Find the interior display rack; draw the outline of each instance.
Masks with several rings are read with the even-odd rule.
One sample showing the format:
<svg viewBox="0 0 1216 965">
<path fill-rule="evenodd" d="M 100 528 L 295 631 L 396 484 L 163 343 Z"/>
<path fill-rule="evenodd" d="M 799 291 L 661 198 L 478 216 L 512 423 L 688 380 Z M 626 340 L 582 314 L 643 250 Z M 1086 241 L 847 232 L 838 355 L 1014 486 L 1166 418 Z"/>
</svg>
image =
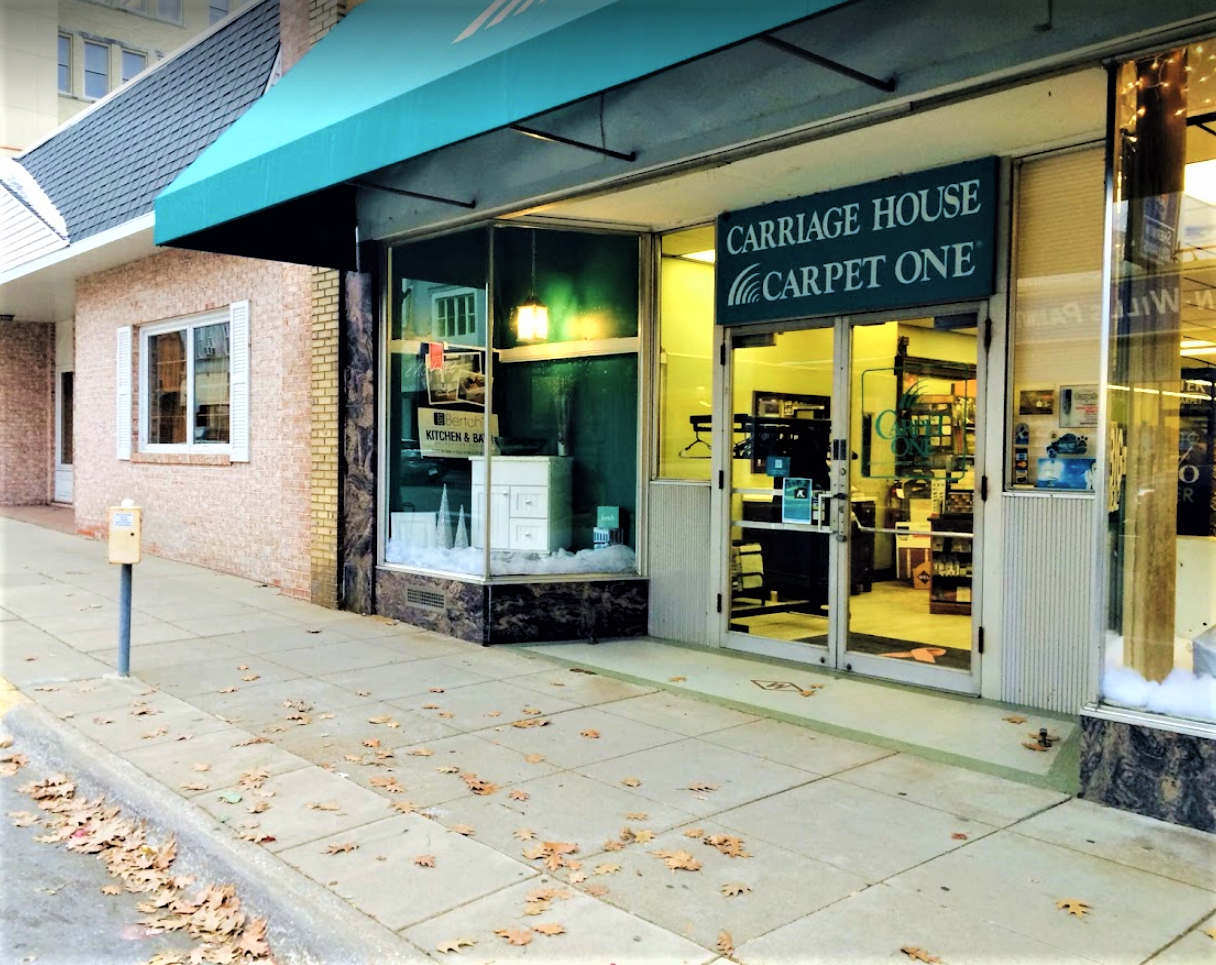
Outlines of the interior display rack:
<svg viewBox="0 0 1216 965">
<path fill-rule="evenodd" d="M 973 537 L 949 534 L 973 533 L 973 516 L 969 514 L 943 514 L 930 517 L 930 528 L 933 533 L 929 556 L 930 567 L 929 610 L 931 614 L 947 614 L 970 615 L 972 607 L 973 567 Z"/>
</svg>

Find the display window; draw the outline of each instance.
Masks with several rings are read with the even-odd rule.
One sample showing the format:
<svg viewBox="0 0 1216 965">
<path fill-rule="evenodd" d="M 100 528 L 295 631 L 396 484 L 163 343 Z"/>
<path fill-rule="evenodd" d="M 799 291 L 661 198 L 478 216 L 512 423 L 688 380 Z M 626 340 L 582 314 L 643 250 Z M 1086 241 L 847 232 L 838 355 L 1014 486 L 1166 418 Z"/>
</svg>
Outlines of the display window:
<svg viewBox="0 0 1216 965">
<path fill-rule="evenodd" d="M 1213 461 L 1216 444 L 1216 246 L 1216 137 L 1212 133 L 1211 85 L 1216 82 L 1216 43 L 1209 41 L 1160 51 L 1116 67 L 1113 141 L 1114 199 L 1107 383 L 1109 478 L 1105 640 L 1101 692 L 1105 703 L 1183 718 L 1216 722 L 1216 502 Z"/>
<path fill-rule="evenodd" d="M 388 374 L 385 562 L 428 571 L 478 577 L 637 573 L 639 242 L 635 236 L 497 227 L 394 247 L 390 258 Z"/>
<path fill-rule="evenodd" d="M 1010 342 L 1010 371 L 1006 437 L 1006 485 L 1011 490 L 1093 492 L 1099 411 L 1104 195 L 1104 154 L 1101 148 L 1088 148 L 1022 162 L 1018 167 L 1014 270 L 1015 280 Z"/>
<path fill-rule="evenodd" d="M 663 235 L 660 244 L 659 354 L 657 382 L 658 398 L 658 457 L 657 474 L 659 478 L 709 481 L 711 472 L 713 428 L 712 417 L 712 364 L 714 327 L 714 227 L 705 226 Z"/>
</svg>

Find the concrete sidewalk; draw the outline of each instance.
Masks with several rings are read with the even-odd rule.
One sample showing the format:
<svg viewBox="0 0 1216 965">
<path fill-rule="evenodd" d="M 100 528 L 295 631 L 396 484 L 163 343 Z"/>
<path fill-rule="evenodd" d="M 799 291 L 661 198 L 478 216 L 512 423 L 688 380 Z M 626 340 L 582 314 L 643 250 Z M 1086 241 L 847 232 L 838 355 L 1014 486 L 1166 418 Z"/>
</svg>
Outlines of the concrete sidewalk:
<svg viewBox="0 0 1216 965">
<path fill-rule="evenodd" d="M 438 949 L 460 938 L 462 961 L 710 962 L 729 946 L 743 963 L 909 961 L 900 948 L 918 949 L 945 962 L 1216 962 L 1216 837 L 1069 799 L 1067 795 L 820 732 L 550 661 L 540 651 L 486 649 L 402 625 L 314 607 L 248 581 L 150 557 L 136 569 L 131 680 L 113 679 L 117 576 L 99 544 L 0 518 L 0 674 L 86 741 L 94 741 L 207 815 L 218 835 L 273 838 L 238 846 L 272 856 L 278 874 L 307 877 L 437 960 L 453 958 Z M 1089 905 L 1083 918 L 1056 907 L 1066 898 Z M 259 790 L 242 776 L 264 772 Z"/>
</svg>

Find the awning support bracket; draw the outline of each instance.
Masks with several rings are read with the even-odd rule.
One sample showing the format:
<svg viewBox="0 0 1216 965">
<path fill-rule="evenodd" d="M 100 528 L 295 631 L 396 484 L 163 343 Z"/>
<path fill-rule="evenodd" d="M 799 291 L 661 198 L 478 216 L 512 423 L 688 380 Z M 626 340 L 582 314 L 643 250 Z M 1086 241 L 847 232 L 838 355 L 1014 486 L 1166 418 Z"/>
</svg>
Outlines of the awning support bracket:
<svg viewBox="0 0 1216 965">
<path fill-rule="evenodd" d="M 361 180 L 350 180 L 343 183 L 354 187 L 381 191 L 407 197 L 415 198 L 458 207 L 471 210 L 476 208 L 476 201 L 463 201 L 394 187 Z"/>
<path fill-rule="evenodd" d="M 508 127 L 513 131 L 539 140 L 566 145 L 623 161 L 632 162 L 636 160 L 636 152 L 623 153 L 583 142 L 516 124 L 512 124 Z"/>
<path fill-rule="evenodd" d="M 854 69 L 771 35 L 761 35 L 758 39 L 777 49 L 843 75 L 859 82 L 889 93 L 896 90 L 895 78 L 880 79 Z"/>
</svg>

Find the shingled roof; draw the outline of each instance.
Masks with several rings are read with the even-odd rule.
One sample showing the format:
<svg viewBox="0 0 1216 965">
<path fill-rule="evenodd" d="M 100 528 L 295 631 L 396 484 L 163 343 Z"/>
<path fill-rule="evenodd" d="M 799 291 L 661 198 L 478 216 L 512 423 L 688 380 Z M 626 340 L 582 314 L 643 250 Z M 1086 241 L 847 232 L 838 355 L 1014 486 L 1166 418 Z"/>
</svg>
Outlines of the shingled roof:
<svg viewBox="0 0 1216 965">
<path fill-rule="evenodd" d="M 31 173 L 62 215 L 73 243 L 151 212 L 155 196 L 263 94 L 271 77 L 279 47 L 279 0 L 268 0 L 245 9 L 210 34 L 112 95 L 109 99 L 16 159 Z"/>
</svg>

